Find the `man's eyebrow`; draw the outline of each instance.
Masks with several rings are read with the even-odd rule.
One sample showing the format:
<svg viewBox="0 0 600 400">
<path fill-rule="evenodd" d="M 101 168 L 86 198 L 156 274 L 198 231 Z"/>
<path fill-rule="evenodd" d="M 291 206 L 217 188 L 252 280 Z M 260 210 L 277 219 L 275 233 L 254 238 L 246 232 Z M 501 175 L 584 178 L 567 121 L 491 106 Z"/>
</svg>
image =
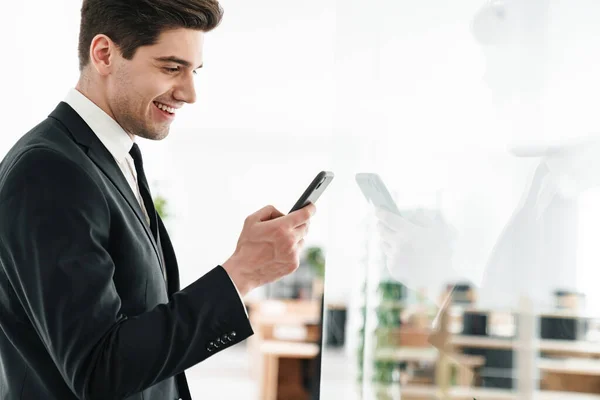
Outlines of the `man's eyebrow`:
<svg viewBox="0 0 600 400">
<path fill-rule="evenodd" d="M 170 62 L 179 64 L 189 69 L 192 65 L 192 63 L 188 61 L 175 56 L 165 56 L 163 57 L 156 57 L 155 60 L 162 62 Z M 195 68 L 197 69 L 202 68 L 204 64 L 202 64 Z"/>
</svg>

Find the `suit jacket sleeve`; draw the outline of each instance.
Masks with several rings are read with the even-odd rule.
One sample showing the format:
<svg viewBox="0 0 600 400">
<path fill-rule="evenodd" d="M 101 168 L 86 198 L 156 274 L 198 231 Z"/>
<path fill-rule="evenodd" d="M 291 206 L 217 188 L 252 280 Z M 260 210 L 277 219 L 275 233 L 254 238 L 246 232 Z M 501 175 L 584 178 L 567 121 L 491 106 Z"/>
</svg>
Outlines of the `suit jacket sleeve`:
<svg viewBox="0 0 600 400">
<path fill-rule="evenodd" d="M 68 386 L 80 399 L 117 399 L 129 396 L 177 374 L 216 353 L 250 336 L 252 331 L 235 289 L 226 272 L 219 266 L 189 286 L 173 295 L 170 301 L 140 315 L 130 316 L 121 314 L 121 301 L 112 279 L 115 267 L 107 248 L 111 222 L 108 204 L 99 187 L 84 169 L 54 150 L 43 148 L 34 148 L 28 150 L 15 162 L 0 188 L 0 261 L 32 325 L 43 342 Z M 221 338 L 216 347 L 210 344 Z"/>
</svg>

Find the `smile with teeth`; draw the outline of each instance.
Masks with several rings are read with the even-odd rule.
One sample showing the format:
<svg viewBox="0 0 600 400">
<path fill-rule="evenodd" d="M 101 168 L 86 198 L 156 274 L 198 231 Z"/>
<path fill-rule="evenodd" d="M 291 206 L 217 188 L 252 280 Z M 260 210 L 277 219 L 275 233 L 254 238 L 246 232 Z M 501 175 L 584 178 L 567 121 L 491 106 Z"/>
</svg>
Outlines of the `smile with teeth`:
<svg viewBox="0 0 600 400">
<path fill-rule="evenodd" d="M 166 105 L 163 104 L 155 101 L 154 104 L 155 106 L 163 111 L 170 113 L 168 114 L 173 114 L 175 113 L 175 109 Z"/>
</svg>

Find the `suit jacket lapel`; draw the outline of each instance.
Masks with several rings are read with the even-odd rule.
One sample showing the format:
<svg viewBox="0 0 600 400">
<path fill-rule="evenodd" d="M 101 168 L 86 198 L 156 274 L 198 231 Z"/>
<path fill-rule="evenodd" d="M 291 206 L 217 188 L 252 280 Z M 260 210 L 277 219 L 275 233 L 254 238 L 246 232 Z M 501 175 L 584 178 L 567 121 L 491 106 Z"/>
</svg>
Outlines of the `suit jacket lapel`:
<svg viewBox="0 0 600 400">
<path fill-rule="evenodd" d="M 162 265 L 162 262 L 157 244 L 146 221 L 140 206 L 128 183 L 113 157 L 86 123 L 67 103 L 61 102 L 50 115 L 50 117 L 56 119 L 66 126 L 73 138 L 79 145 L 84 147 L 88 156 L 111 181 L 128 203 L 142 225 L 153 245 L 157 255 Z"/>
</svg>

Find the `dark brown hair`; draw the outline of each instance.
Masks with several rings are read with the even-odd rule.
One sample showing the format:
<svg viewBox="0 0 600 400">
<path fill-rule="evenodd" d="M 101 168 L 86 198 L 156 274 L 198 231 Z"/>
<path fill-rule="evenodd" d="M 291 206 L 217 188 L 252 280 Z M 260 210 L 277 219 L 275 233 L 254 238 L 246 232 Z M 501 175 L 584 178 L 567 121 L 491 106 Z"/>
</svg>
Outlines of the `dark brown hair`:
<svg viewBox="0 0 600 400">
<path fill-rule="evenodd" d="M 180 28 L 186 28 L 207 32 L 218 26 L 223 16 L 223 10 L 217 0 L 83 0 L 78 49 L 80 71 L 89 63 L 89 51 L 92 40 L 97 34 L 104 34 L 111 38 L 119 47 L 124 58 L 131 60 L 139 47 L 155 44 L 160 34 L 165 31 Z"/>
</svg>

